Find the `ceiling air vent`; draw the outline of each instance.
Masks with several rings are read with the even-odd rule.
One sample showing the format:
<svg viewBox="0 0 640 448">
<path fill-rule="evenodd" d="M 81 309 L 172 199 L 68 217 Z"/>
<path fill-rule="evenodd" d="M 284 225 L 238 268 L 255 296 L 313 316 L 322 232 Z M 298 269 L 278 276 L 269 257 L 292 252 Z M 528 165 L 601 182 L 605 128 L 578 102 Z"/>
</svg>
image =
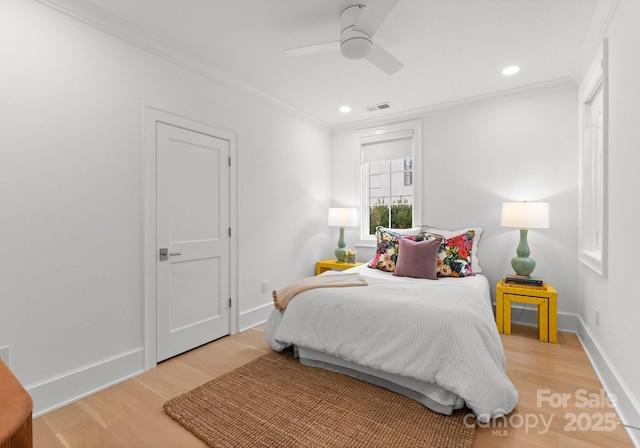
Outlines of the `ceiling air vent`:
<svg viewBox="0 0 640 448">
<path fill-rule="evenodd" d="M 383 103 L 382 103 L 375 105 L 366 107 L 366 110 L 370 112 L 378 111 L 379 110 L 385 110 L 391 108 L 391 105 L 387 102 Z"/>
</svg>

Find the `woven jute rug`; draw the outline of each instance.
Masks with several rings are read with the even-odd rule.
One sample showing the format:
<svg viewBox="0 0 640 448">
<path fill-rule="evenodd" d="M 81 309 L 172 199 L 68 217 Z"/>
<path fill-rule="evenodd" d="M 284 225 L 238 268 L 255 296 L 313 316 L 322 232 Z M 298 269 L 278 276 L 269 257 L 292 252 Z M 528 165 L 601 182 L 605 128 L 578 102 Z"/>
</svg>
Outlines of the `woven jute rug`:
<svg viewBox="0 0 640 448">
<path fill-rule="evenodd" d="M 464 424 L 463 417 L 468 411 L 461 410 L 450 416 L 444 416 L 429 410 L 417 402 L 398 394 L 348 376 L 317 368 L 303 366 L 289 353 L 272 352 L 165 403 L 166 413 L 211 447 L 367 447 L 438 447 L 471 447 L 476 427 Z"/>
</svg>

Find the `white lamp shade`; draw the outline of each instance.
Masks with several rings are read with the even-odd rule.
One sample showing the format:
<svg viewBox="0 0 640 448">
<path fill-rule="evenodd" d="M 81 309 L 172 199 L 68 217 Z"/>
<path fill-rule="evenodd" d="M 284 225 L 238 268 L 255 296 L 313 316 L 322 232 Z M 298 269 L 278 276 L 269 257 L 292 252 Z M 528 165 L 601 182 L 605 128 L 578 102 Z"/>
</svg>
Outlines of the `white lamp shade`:
<svg viewBox="0 0 640 448">
<path fill-rule="evenodd" d="M 530 229 L 531 228 L 549 228 L 549 204 L 545 202 L 511 202 L 502 204 L 502 213 L 500 226 L 505 227 L 510 227 Z"/>
<path fill-rule="evenodd" d="M 347 227 L 355 227 L 357 224 L 357 210 L 354 208 L 330 208 L 328 215 L 328 226 Z"/>
</svg>

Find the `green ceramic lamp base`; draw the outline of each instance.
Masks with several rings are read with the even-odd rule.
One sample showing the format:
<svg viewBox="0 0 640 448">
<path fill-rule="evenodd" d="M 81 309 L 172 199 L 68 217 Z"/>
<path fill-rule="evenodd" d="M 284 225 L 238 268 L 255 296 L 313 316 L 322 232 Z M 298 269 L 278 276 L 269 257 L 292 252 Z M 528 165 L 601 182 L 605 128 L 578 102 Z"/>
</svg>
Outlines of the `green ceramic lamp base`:
<svg viewBox="0 0 640 448">
<path fill-rule="evenodd" d="M 344 240 L 344 227 L 340 227 L 340 234 L 338 244 L 338 248 L 334 251 L 336 259 L 341 262 L 346 262 L 347 258 L 347 256 L 345 252 L 346 250 L 346 244 Z"/>
<path fill-rule="evenodd" d="M 512 267 L 518 275 L 528 276 L 532 273 L 536 266 L 536 261 L 529 257 L 530 251 L 527 241 L 528 230 L 524 228 L 520 228 L 520 240 L 516 252 L 517 256 L 512 259 L 511 262 Z"/>
<path fill-rule="evenodd" d="M 529 276 L 535 268 L 536 264 L 535 260 L 528 257 L 514 257 L 511 261 L 511 265 L 515 272 L 519 275 L 525 276 Z"/>
</svg>

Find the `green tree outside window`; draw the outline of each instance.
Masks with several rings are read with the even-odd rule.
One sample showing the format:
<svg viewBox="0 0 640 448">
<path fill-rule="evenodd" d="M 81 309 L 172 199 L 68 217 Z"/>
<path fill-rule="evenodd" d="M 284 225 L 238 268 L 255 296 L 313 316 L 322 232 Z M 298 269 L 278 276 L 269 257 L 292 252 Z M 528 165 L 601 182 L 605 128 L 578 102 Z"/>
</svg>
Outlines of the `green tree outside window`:
<svg viewBox="0 0 640 448">
<path fill-rule="evenodd" d="M 412 204 L 406 199 L 397 200 L 390 206 L 386 204 L 384 199 L 378 199 L 377 203 L 370 207 L 369 226 L 369 230 L 370 234 L 375 234 L 375 230 L 377 226 L 381 226 L 399 229 L 411 228 L 412 224 Z"/>
</svg>

